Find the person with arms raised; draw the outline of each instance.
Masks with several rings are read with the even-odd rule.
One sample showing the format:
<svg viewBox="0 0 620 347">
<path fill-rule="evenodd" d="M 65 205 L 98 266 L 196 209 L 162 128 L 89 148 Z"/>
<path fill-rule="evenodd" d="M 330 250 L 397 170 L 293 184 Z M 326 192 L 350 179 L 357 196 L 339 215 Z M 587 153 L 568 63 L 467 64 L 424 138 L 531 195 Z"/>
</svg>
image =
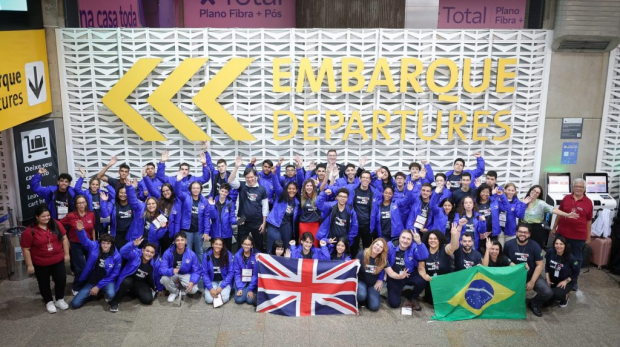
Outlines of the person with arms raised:
<svg viewBox="0 0 620 347">
<path fill-rule="evenodd" d="M 407 193 L 405 199 L 394 199 L 394 191 L 392 187 L 387 187 L 383 189 L 383 199 L 375 201 L 372 209 L 371 222 L 371 231 L 375 238 L 382 237 L 387 240 L 391 240 L 399 236 L 399 232 L 404 229 L 402 213 L 402 211 L 408 209 L 414 203 L 414 199 L 413 191 L 414 185 L 411 181 L 407 186 Z"/>
<path fill-rule="evenodd" d="M 119 167 L 119 178 L 114 178 L 106 175 L 107 170 L 113 166 L 117 163 L 117 156 L 112 156 L 108 164 L 98 173 L 97 172 L 96 178 L 101 180 L 105 182 L 116 190 L 118 190 L 124 185 L 125 181 L 129 176 L 130 168 L 126 163 L 122 163 Z"/>
<path fill-rule="evenodd" d="M 161 191 L 161 188 L 164 182 L 158 178 L 157 179 L 155 164 L 152 162 L 148 162 L 144 168 L 146 174 L 143 178 L 138 184 L 137 193 L 138 197 L 141 201 L 145 201 L 147 197 L 152 196 L 147 189 L 145 181 L 149 180 L 155 191 Z"/>
<path fill-rule="evenodd" d="M 463 173 L 469 173 L 470 181 L 469 185 L 473 188 L 472 181 L 484 174 L 485 170 L 485 162 L 480 153 L 481 152 L 476 152 L 474 155 L 477 161 L 477 166 L 475 170 L 464 170 L 465 160 L 461 158 L 457 158 L 454 162 L 453 169 L 445 173 L 447 180 L 450 184 L 448 186 L 453 193 L 462 186 L 463 182 L 461 181 Z"/>
<path fill-rule="evenodd" d="M 179 165 L 179 169 L 177 175 L 167 176 L 165 175 L 166 161 L 170 158 L 169 151 L 166 150 L 162 152 L 160 161 L 158 165 L 156 177 L 164 183 L 168 183 L 174 187 L 178 185 L 180 189 L 184 189 L 188 190 L 191 183 L 198 182 L 203 185 L 210 180 L 211 173 L 207 163 L 206 150 L 200 153 L 200 161 L 202 165 L 202 176 L 196 176 L 189 174 L 189 163 L 183 162 Z M 151 192 L 156 191 L 154 187 L 148 191 Z"/>
<path fill-rule="evenodd" d="M 44 168 L 40 168 L 37 173 L 32 176 L 30 183 L 31 190 L 44 199 L 53 219 L 60 220 L 64 218 L 69 212 L 74 210 L 74 199 L 77 194 L 75 193 L 74 188 L 70 186 L 72 179 L 71 175 L 64 173 L 60 174 L 57 181 L 57 185 L 49 186 L 41 186 L 40 184 L 43 177 L 48 171 Z"/>
<path fill-rule="evenodd" d="M 125 186 L 129 203 L 132 209 L 133 217 L 129 231 L 127 233 L 126 239 L 129 243 L 138 238 L 142 237 L 143 241 L 141 248 L 145 246 L 146 242 L 152 243 L 165 252 L 164 243 L 160 241 L 168 235 L 168 226 L 171 222 L 162 212 L 159 208 L 159 204 L 155 197 L 148 197 L 145 202 L 141 202 L 136 196 L 135 192 L 138 182 L 136 178 L 132 182 L 127 179 Z M 163 185 L 164 195 L 169 194 L 165 191 L 170 189 L 169 185 Z M 169 245 L 169 241 L 166 243 Z"/>
<path fill-rule="evenodd" d="M 228 183 L 222 183 L 218 192 L 216 199 L 209 197 L 208 202 L 208 214 L 211 219 L 211 224 L 209 234 L 210 238 L 221 238 L 227 250 L 232 250 L 233 225 L 237 224 L 237 218 L 235 215 L 235 206 L 229 195 L 231 188 Z"/>
<path fill-rule="evenodd" d="M 332 202 L 326 202 L 328 196 L 333 194 L 330 188 L 320 193 L 317 199 L 316 204 L 321 211 L 324 218 L 317 233 L 318 240 L 336 240 L 342 237 L 347 237 L 350 243 L 355 241 L 358 230 L 358 225 L 356 213 L 353 207 L 347 203 L 349 196 L 349 190 L 346 188 L 340 188 L 336 194 L 336 201 Z"/>
<path fill-rule="evenodd" d="M 329 250 L 327 247 L 327 243 L 324 239 L 320 241 L 320 249 L 313 246 L 314 242 L 314 238 L 312 234 L 308 232 L 302 234 L 300 241 L 302 246 L 296 246 L 294 240 L 289 241 L 290 250 L 286 250 L 285 256 L 289 256 L 295 259 L 311 259 L 330 260 Z"/>
</svg>

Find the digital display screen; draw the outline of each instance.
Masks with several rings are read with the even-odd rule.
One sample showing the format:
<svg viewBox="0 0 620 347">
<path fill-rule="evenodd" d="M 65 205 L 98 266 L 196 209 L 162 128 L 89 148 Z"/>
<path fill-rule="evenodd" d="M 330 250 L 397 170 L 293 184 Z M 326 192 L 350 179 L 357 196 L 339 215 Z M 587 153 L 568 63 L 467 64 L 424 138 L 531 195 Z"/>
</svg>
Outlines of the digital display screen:
<svg viewBox="0 0 620 347">
<path fill-rule="evenodd" d="M 585 175 L 586 187 L 586 193 L 608 193 L 607 188 L 607 176 L 601 175 Z"/>
<path fill-rule="evenodd" d="M 28 11 L 27 0 L 0 0 L 0 10 L 3 11 Z"/>
<path fill-rule="evenodd" d="M 548 176 L 548 184 L 547 188 L 549 193 L 570 193 L 570 176 L 566 175 L 560 176 Z"/>
</svg>

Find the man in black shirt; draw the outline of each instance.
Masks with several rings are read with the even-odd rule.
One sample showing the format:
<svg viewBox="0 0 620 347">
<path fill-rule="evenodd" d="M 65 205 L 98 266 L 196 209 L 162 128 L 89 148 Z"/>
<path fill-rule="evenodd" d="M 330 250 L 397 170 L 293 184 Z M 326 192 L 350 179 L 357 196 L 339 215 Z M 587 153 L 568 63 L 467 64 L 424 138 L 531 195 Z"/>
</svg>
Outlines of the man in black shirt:
<svg viewBox="0 0 620 347">
<path fill-rule="evenodd" d="M 464 197 L 469 196 L 475 199 L 476 195 L 476 190 L 471 188 L 471 184 L 472 178 L 470 172 L 463 172 L 461 176 L 461 187 L 457 189 L 452 192 L 452 197 L 455 201 L 456 205 L 459 206 L 461 201 Z"/>
<path fill-rule="evenodd" d="M 122 187 L 129 174 L 130 168 L 127 164 L 124 163 L 119 166 L 119 177 L 118 179 L 110 177 L 106 175 L 107 170 L 116 164 L 117 160 L 116 156 L 112 156 L 108 164 L 98 173 L 95 177 L 107 183 L 113 187 L 117 191 Z"/>
<path fill-rule="evenodd" d="M 472 234 L 465 233 L 461 238 L 461 247 L 454 252 L 455 260 L 455 270 L 458 271 L 470 268 L 474 266 L 480 265 L 482 262 L 482 256 L 478 251 L 473 249 L 474 243 Z"/>
<path fill-rule="evenodd" d="M 519 223 L 517 230 L 517 238 L 510 240 L 505 243 L 504 253 L 515 264 L 525 263 L 527 271 L 527 279 L 526 290 L 534 290 L 537 294 L 530 302 L 530 307 L 535 316 L 541 317 L 542 313 L 540 310 L 541 305 L 553 296 L 553 292 L 544 278 L 540 276 L 544 269 L 542 251 L 539 245 L 535 241 L 529 240 L 531 233 L 529 225 L 524 223 Z"/>
<path fill-rule="evenodd" d="M 360 237 L 364 249 L 370 247 L 372 240 L 370 227 L 371 215 L 371 211 L 375 194 L 370 186 L 371 180 L 371 173 L 367 171 L 363 171 L 360 177 L 360 184 L 353 189 L 354 185 L 348 185 L 349 191 L 352 193 L 349 197 L 349 201 L 353 206 L 357 217 L 358 227 L 358 233 L 350 247 L 351 255 L 356 256 L 359 250 Z"/>
</svg>

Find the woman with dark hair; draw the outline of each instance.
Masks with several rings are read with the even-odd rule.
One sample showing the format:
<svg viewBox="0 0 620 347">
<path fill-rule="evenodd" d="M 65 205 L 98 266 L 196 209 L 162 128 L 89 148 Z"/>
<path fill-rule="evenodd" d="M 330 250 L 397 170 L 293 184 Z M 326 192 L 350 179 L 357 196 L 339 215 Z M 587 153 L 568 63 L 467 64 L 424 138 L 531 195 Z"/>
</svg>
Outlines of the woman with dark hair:
<svg viewBox="0 0 620 347">
<path fill-rule="evenodd" d="M 159 243 L 168 233 L 168 226 L 171 222 L 165 218 L 159 218 L 162 213 L 158 207 L 158 200 L 154 197 L 149 197 L 143 202 L 138 199 L 135 192 L 138 182 L 135 178 L 132 183 L 126 179 L 126 192 L 133 214 L 133 220 L 126 238 L 129 240 L 134 240 L 140 237 L 144 238 L 140 248 L 143 248 L 147 242 L 153 243 L 159 247 L 159 255 L 166 251 L 165 244 Z"/>
<path fill-rule="evenodd" d="M 372 242 L 370 247 L 360 251 L 355 258 L 360 262 L 360 266 L 358 270 L 358 280 L 357 299 L 361 306 L 365 304 L 370 311 L 378 311 L 380 304 L 380 291 L 383 286 L 383 280 L 385 276 L 384 268 L 387 266 L 388 248 L 387 242 L 382 238 L 377 238 Z"/>
<path fill-rule="evenodd" d="M 77 167 L 81 174 L 81 176 L 76 182 L 74 188 L 76 195 L 84 195 L 88 202 L 89 209 L 94 212 L 95 218 L 95 234 L 97 240 L 104 230 L 104 225 L 100 222 L 101 216 L 101 207 L 100 194 L 102 191 L 100 190 L 101 180 L 95 176 L 89 180 L 89 190 L 83 190 L 82 188 L 83 182 L 86 177 L 86 171 L 81 167 Z"/>
<path fill-rule="evenodd" d="M 327 243 L 324 239 L 320 241 L 320 248 L 314 247 L 314 237 L 311 232 L 307 232 L 302 235 L 300 241 L 301 246 L 296 246 L 294 240 L 291 240 L 289 244 L 290 246 L 290 252 L 288 249 L 285 256 L 297 259 L 303 258 L 304 259 L 309 259 L 330 260 L 330 256 L 329 251 L 327 247 Z"/>
<path fill-rule="evenodd" d="M 461 217 L 458 224 L 462 224 L 461 220 L 465 220 L 464 225 L 461 231 L 461 236 L 466 233 L 470 234 L 474 240 L 474 249 L 478 250 L 479 241 L 482 235 L 485 235 L 486 231 L 486 222 L 483 216 L 478 213 L 476 203 L 472 197 L 467 196 L 462 199 L 458 210 L 457 211 Z"/>
<path fill-rule="evenodd" d="M 404 230 L 403 219 L 401 213 L 410 207 L 413 203 L 415 198 L 413 192 L 414 184 L 411 182 L 407 184 L 407 188 L 404 199 L 394 199 L 394 188 L 390 186 L 383 187 L 382 199 L 376 199 L 373 203 L 371 210 L 371 234 L 374 234 L 375 238 L 382 237 L 387 240 L 391 240 L 399 235 L 400 231 Z"/>
<path fill-rule="evenodd" d="M 331 240 L 327 244 L 328 251 L 330 255 L 330 260 L 351 260 L 349 253 L 349 241 L 347 237 L 342 237 L 337 240 L 333 240 L 336 242 L 331 242 Z"/>
<path fill-rule="evenodd" d="M 215 298 L 220 295 L 224 304 L 229 301 L 234 272 L 233 269 L 233 258 L 231 252 L 229 252 L 221 238 L 216 238 L 212 240 L 212 246 L 204 255 L 202 262 L 202 276 L 205 288 L 204 297 L 207 304 L 212 304 Z"/>
<path fill-rule="evenodd" d="M 381 172 L 381 176 L 379 177 L 382 177 L 380 184 L 381 185 L 375 185 L 375 186 L 378 190 L 380 186 L 383 190 L 387 187 L 392 187 L 392 188 L 396 186 L 395 180 L 393 179 L 390 171 L 388 167 L 386 166 L 381 166 L 381 168 L 376 172 Z"/>
<path fill-rule="evenodd" d="M 429 253 L 428 257 L 418 263 L 418 273 L 426 282 L 424 301 L 432 305 L 433 300 L 430 283 L 434 276 L 446 274 L 452 272 L 452 258 L 455 252 L 459 247 L 459 238 L 460 230 L 465 224 L 453 223 L 450 230 L 451 240 L 449 244 L 443 232 L 439 230 L 432 230 L 424 235 L 424 241 Z"/>
<path fill-rule="evenodd" d="M 75 278 L 80 278 L 86 264 L 86 258 L 88 255 L 88 251 L 82 244 L 77 234 L 77 222 L 81 221 L 87 237 L 91 240 L 96 240 L 95 231 L 95 214 L 89 210 L 87 198 L 83 195 L 76 195 L 74 199 L 75 210 L 67 214 L 64 218 L 59 221 L 68 231 L 68 238 L 70 243 L 71 269 Z M 74 281 L 72 287 L 74 296 L 78 290 L 77 281 Z"/>
<path fill-rule="evenodd" d="M 549 305 L 556 301 L 560 307 L 564 308 L 568 305 L 570 291 L 573 287 L 574 282 L 579 274 L 580 268 L 577 260 L 571 253 L 570 245 L 566 239 L 560 235 L 556 235 L 553 248 L 548 249 L 545 256 L 546 260 L 545 270 L 546 274 L 546 280 L 553 291 L 553 297 L 544 305 Z"/>
<path fill-rule="evenodd" d="M 447 178 L 445 174 L 441 173 L 437 173 L 435 176 L 435 186 L 436 188 L 435 193 L 440 194 L 442 194 L 441 195 L 438 200 L 441 201 L 452 196 L 452 193 L 450 189 L 446 186 Z M 447 231 L 446 234 L 449 235 L 449 231 Z M 437 229 L 440 230 L 442 229 Z"/>
<path fill-rule="evenodd" d="M 77 233 L 80 240 L 88 252 L 88 258 L 82 275 L 73 282 L 77 282 L 78 292 L 71 302 L 71 307 L 74 309 L 80 308 L 92 297 L 96 299 L 101 289 L 107 302 L 111 301 L 115 297 L 116 282 L 121 269 L 121 256 L 114 246 L 114 237 L 109 234 L 102 234 L 99 242 L 87 238 L 84 231 L 82 221 L 77 222 L 78 231 Z"/>
<path fill-rule="evenodd" d="M 209 234 L 210 227 L 209 204 L 206 198 L 202 194 L 202 184 L 196 181 L 189 184 L 189 195 L 182 187 L 177 186 L 178 197 L 182 202 L 181 224 L 186 221 L 190 221 L 187 229 L 181 229 L 186 233 L 187 239 L 187 248 L 193 250 L 200 262 L 203 258 L 203 245 L 204 241 L 208 241 L 210 237 Z"/>
<path fill-rule="evenodd" d="M 256 256 L 260 252 L 254 248 L 254 240 L 250 235 L 246 235 L 241 241 L 241 247 L 237 252 L 234 257 L 233 265 L 234 269 L 234 278 L 236 291 L 234 299 L 237 304 L 241 304 L 246 303 L 250 305 L 255 305 L 256 301 L 258 278 L 258 268 Z"/>
<path fill-rule="evenodd" d="M 530 226 L 531 234 L 530 239 L 538 243 L 541 248 L 544 248 L 545 243 L 547 242 L 549 231 L 545 229 L 543 222 L 546 213 L 551 213 L 568 218 L 578 218 L 579 215 L 575 212 L 567 213 L 562 211 L 558 208 L 555 208 L 546 203 L 544 200 L 543 188 L 539 185 L 534 185 L 527 192 L 526 197 L 530 197 L 522 222 L 526 223 Z"/>
<path fill-rule="evenodd" d="M 118 189 L 118 194 L 110 184 L 108 187 L 109 195 L 103 194 L 100 195 L 101 207 L 101 215 L 103 218 L 110 217 L 110 234 L 115 237 L 115 244 L 119 250 L 126 244 L 129 242 L 128 237 L 128 232 L 134 217 L 133 213 L 127 197 L 126 188 L 124 185 Z"/>
<path fill-rule="evenodd" d="M 516 196 L 516 185 L 513 183 L 507 183 L 504 187 L 504 195 L 499 197 L 506 202 L 502 205 L 500 205 L 500 213 L 499 217 L 500 221 L 500 225 L 502 232 L 498 237 L 499 242 L 503 244 L 508 240 L 516 238 L 516 232 L 518 220 L 523 218 L 528 204 L 531 200 L 531 196 L 527 196 L 522 202 Z"/>
<path fill-rule="evenodd" d="M 497 238 L 501 232 L 500 221 L 500 208 L 509 209 L 508 202 L 507 200 L 501 198 L 504 192 L 497 187 L 492 188 L 485 183 L 480 185 L 476 191 L 476 204 L 478 208 L 478 212 L 483 216 L 486 224 L 485 233 L 480 236 L 479 248 L 475 248 L 484 252 L 484 248 L 486 244 L 486 238 L 490 237 Z"/>
<path fill-rule="evenodd" d="M 322 220 L 320 211 L 316 205 L 317 195 L 318 197 L 316 182 L 312 179 L 307 179 L 302 183 L 301 200 L 301 213 L 299 217 L 299 233 L 300 235 L 306 232 L 311 232 L 315 238 L 315 242 L 314 246 L 318 248 L 318 240 L 316 236 Z"/>
<path fill-rule="evenodd" d="M 459 220 L 459 216 L 456 210 L 456 206 L 454 200 L 450 197 L 444 199 L 438 204 L 431 204 L 431 212 L 432 220 L 429 226 L 428 230 L 438 230 L 443 232 L 445 237 L 447 237 L 447 242 L 450 242 L 450 231 L 454 222 Z M 443 191 L 449 192 L 449 189 L 442 189 L 439 193 Z"/>
<path fill-rule="evenodd" d="M 46 308 L 49 313 L 53 313 L 57 312 L 56 307 L 64 310 L 68 309 L 68 305 L 64 300 L 64 293 L 66 282 L 66 275 L 65 264 L 69 262 L 70 258 L 69 253 L 69 243 L 64 227 L 58 222 L 51 218 L 51 214 L 48 208 L 44 205 L 39 205 L 35 211 L 36 223 L 25 229 L 21 236 L 20 244 L 29 274 L 34 274 L 37 280 L 39 291 L 46 305 Z M 55 297 L 56 301 L 53 300 L 50 282 L 50 276 L 55 284 Z"/>
<path fill-rule="evenodd" d="M 269 253 L 271 255 L 280 256 L 284 256 L 286 248 L 283 241 L 280 239 L 274 242 L 271 249 Z"/>
<path fill-rule="evenodd" d="M 209 217 L 211 218 L 211 224 L 209 234 L 211 238 L 221 238 L 228 250 L 232 250 L 232 241 L 233 233 L 232 226 L 238 223 L 235 214 L 235 201 L 231 199 L 230 194 L 231 188 L 228 183 L 222 183 L 215 198 L 209 197 L 208 201 L 209 205 L 208 210 Z"/>
<path fill-rule="evenodd" d="M 499 240 L 492 240 L 489 238 L 487 238 L 486 243 L 486 248 L 482 263 L 483 266 L 494 267 L 503 267 L 508 266 L 513 264 L 509 258 L 503 254 L 503 248 Z"/>
<path fill-rule="evenodd" d="M 295 233 L 295 225 L 298 217 L 299 203 L 296 197 L 298 191 L 296 182 L 289 182 L 283 190 L 281 185 L 277 182 L 278 178 L 276 175 L 272 175 L 274 189 L 277 197 L 272 209 L 267 218 L 267 249 L 271 249 L 274 241 L 281 239 L 285 244 L 292 240 Z"/>
<path fill-rule="evenodd" d="M 158 200 L 158 209 L 163 216 L 167 219 L 167 233 L 164 233 L 156 243 L 160 245 L 160 254 L 162 254 L 172 245 L 174 235 L 182 230 L 189 230 L 191 222 L 191 218 L 183 218 L 183 207 L 184 203 L 183 199 L 175 194 L 175 190 L 171 183 L 167 182 L 162 185 L 160 191 L 157 190 L 155 184 L 150 179 L 142 179 L 150 195 Z M 178 190 L 187 189 L 182 187 L 188 182 L 183 181 L 183 176 L 179 173 L 176 177 Z M 187 209 L 192 207 L 187 205 L 191 202 L 189 200 L 185 203 Z M 146 168 L 142 172 L 143 178 L 146 177 Z M 154 241 L 149 239 L 149 243 Z"/>
</svg>

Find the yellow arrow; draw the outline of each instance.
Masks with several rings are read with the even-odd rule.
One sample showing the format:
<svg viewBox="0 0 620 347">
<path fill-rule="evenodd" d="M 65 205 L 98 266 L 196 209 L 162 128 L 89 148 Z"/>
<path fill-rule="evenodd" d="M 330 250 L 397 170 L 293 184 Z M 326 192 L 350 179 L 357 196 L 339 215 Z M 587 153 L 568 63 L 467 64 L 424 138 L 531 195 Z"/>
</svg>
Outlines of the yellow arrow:
<svg viewBox="0 0 620 347">
<path fill-rule="evenodd" d="M 162 58 L 144 58 L 138 60 L 106 95 L 102 99 L 103 104 L 105 105 L 120 118 L 145 141 L 166 141 L 166 138 L 160 133 L 135 110 L 125 100 L 133 90 L 138 87 L 143 80 L 149 75 L 160 62 Z"/>
<path fill-rule="evenodd" d="M 177 107 L 170 100 L 208 60 L 208 58 L 186 58 L 170 75 L 151 95 L 146 101 L 152 106 L 190 141 L 199 141 L 212 140 L 209 136 Z"/>
<path fill-rule="evenodd" d="M 250 64 L 255 58 L 232 58 L 194 97 L 192 101 L 211 119 L 234 140 L 239 141 L 254 141 L 257 139 L 215 100 Z"/>
</svg>

